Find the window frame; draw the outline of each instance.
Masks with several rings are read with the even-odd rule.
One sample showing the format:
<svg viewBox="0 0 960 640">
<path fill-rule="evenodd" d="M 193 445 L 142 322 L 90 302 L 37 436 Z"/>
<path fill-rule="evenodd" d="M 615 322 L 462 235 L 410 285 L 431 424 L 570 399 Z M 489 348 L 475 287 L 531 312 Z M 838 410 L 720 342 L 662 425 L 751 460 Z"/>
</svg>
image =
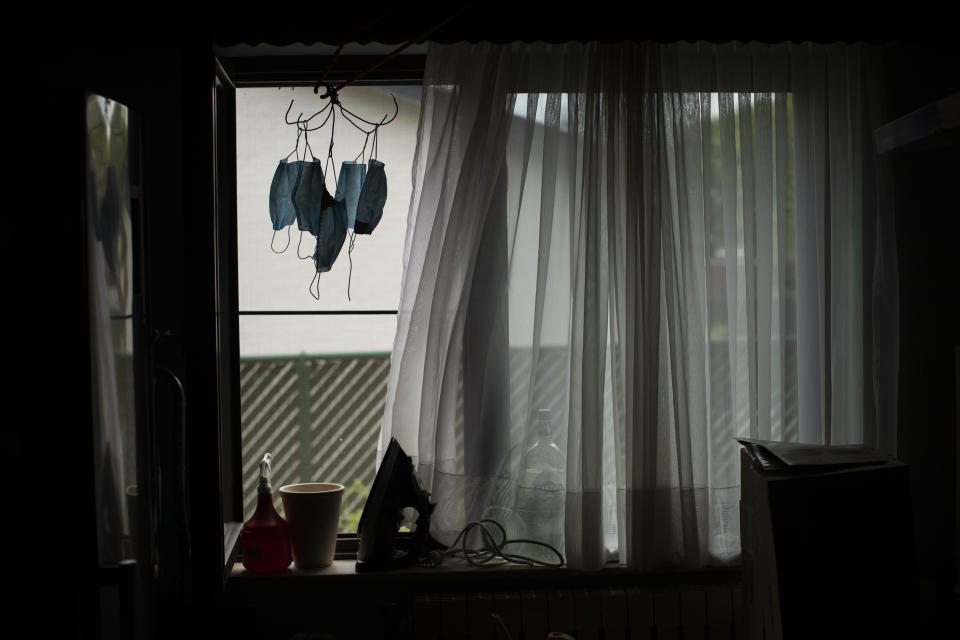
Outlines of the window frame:
<svg viewBox="0 0 960 640">
<path fill-rule="evenodd" d="M 239 536 L 244 520 L 243 513 L 239 367 L 239 319 L 241 315 L 264 315 L 260 312 L 240 312 L 238 296 L 236 117 L 236 89 L 270 87 L 313 87 L 332 61 L 329 55 L 285 55 L 246 56 L 227 49 L 214 50 L 213 106 L 213 207 L 214 211 L 216 275 L 217 398 L 219 421 L 221 514 L 223 527 L 223 556 L 222 577 L 225 584 L 238 558 Z M 426 55 L 408 52 L 384 61 L 383 54 L 339 55 L 326 76 L 326 82 L 333 84 L 349 81 L 358 86 L 423 85 Z M 359 538 L 356 533 L 340 533 L 338 537 L 336 555 L 338 559 L 356 558 Z M 338 315 L 343 311 L 310 311 L 314 315 Z M 382 63 L 361 77 L 353 80 L 355 76 L 377 63 Z M 383 313 L 379 311 L 359 311 L 358 314 Z M 270 315 L 285 315 L 281 310 Z"/>
<path fill-rule="evenodd" d="M 232 199 L 218 198 L 215 206 L 229 209 L 218 209 L 217 224 L 219 278 L 220 288 L 228 291 L 228 295 L 218 294 L 218 310 L 235 328 L 241 313 L 238 309 L 236 255 L 236 138 L 235 90 L 239 88 L 272 87 L 313 87 L 331 61 L 328 55 L 235 55 L 227 48 L 213 53 L 218 78 L 229 90 L 231 100 L 223 99 L 233 111 L 226 109 L 221 113 L 215 104 L 214 129 L 226 132 L 223 136 L 215 136 L 215 193 L 232 193 Z M 221 415 L 221 493 L 224 503 L 223 515 L 224 535 L 224 582 L 229 576 L 237 556 L 240 528 L 242 524 L 242 466 L 240 458 L 239 365 L 239 335 L 236 328 L 228 338 L 229 357 L 218 351 L 220 380 L 226 380 L 227 389 L 220 388 L 220 404 L 236 408 L 226 416 Z M 422 85 L 426 59 L 424 54 L 412 53 L 396 56 L 352 84 L 358 85 Z M 383 60 L 383 55 L 340 55 L 326 77 L 327 83 L 335 84 L 352 79 L 358 73 Z M 706 86 L 679 86 L 671 89 L 678 92 L 789 91 L 776 81 L 769 88 L 747 89 L 731 78 L 726 84 L 712 81 Z M 358 540 L 357 534 L 340 533 L 335 557 L 342 559 L 355 558 Z M 343 313 L 339 311 L 317 311 L 308 313 L 319 315 Z M 228 149 L 230 154 L 224 163 L 217 156 Z M 224 268 L 224 255 L 233 268 Z M 537 87 L 524 87 L 524 91 L 539 91 Z M 711 569 L 708 573 L 730 571 L 722 569 Z M 231 144 L 219 143 L 228 138 Z"/>
</svg>

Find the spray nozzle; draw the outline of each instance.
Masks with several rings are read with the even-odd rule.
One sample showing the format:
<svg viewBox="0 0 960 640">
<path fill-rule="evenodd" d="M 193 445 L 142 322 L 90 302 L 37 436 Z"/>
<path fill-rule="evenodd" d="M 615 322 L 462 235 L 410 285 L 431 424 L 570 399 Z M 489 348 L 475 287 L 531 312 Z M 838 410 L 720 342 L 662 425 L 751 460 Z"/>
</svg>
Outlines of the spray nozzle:
<svg viewBox="0 0 960 640">
<path fill-rule="evenodd" d="M 271 474 L 271 454 L 266 452 L 260 464 L 260 474 L 258 488 L 258 493 L 267 493 L 271 491 L 271 486 L 270 482 Z"/>
</svg>

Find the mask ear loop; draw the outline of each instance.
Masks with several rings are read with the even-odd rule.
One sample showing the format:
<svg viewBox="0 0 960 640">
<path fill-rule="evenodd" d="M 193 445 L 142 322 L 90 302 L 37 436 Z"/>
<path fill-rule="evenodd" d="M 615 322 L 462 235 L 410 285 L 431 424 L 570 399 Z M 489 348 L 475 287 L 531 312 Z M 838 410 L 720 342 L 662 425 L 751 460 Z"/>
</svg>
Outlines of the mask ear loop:
<svg viewBox="0 0 960 640">
<path fill-rule="evenodd" d="M 290 228 L 291 227 L 287 226 L 287 242 L 284 248 L 278 251 L 274 247 L 274 245 L 276 230 L 273 231 L 273 235 L 271 239 L 270 246 L 271 250 L 276 254 L 281 254 L 285 252 L 289 247 L 291 241 Z"/>
<path fill-rule="evenodd" d="M 352 301 L 351 296 L 352 268 L 352 253 L 355 243 L 355 231 L 352 229 L 348 229 L 347 232 L 349 237 L 348 254 L 348 261 L 349 265 L 348 276 L 348 285 L 347 290 L 348 302 Z M 358 158 L 365 162 L 365 153 L 370 134 L 368 131 L 365 136 L 365 141 L 360 153 L 354 160 L 355 163 Z"/>
<path fill-rule="evenodd" d="M 347 290 L 348 302 L 351 302 L 351 292 L 352 270 L 352 252 L 354 248 L 355 240 L 355 234 L 353 230 L 348 229 L 349 240 L 348 251 L 348 260 L 349 264 L 348 277 L 348 285 Z"/>
<path fill-rule="evenodd" d="M 324 184 L 326 184 L 326 178 L 329 173 L 331 166 L 333 167 L 334 185 L 334 191 L 336 188 L 337 178 L 335 166 L 335 162 L 333 156 L 334 138 L 336 119 L 336 112 L 332 110 L 332 116 L 330 135 L 330 140 L 328 148 L 328 153 L 324 169 Z M 338 104 L 335 93 L 331 98 L 333 104 Z"/>
<path fill-rule="evenodd" d="M 320 300 L 319 285 L 319 279 L 320 273 L 316 272 L 313 277 L 308 288 L 310 294 L 314 299 L 318 301 Z M 316 282 L 316 293 L 314 293 L 313 286 Z"/>
<path fill-rule="evenodd" d="M 297 255 L 299 259 L 304 260 L 312 258 L 312 255 L 305 256 L 301 255 L 300 248 L 302 244 L 302 240 L 303 234 L 302 230 L 300 230 L 300 239 L 298 240 Z"/>
<path fill-rule="evenodd" d="M 373 132 L 373 142 L 371 148 L 371 152 L 370 159 L 372 160 L 377 159 L 378 155 L 378 132 L 382 122 L 380 123 L 375 125 Z"/>
<path fill-rule="evenodd" d="M 334 179 L 334 189 L 336 190 L 338 179 L 336 172 L 335 161 L 333 155 L 335 126 L 336 122 L 336 113 L 334 110 L 331 125 L 331 130 L 330 141 L 328 149 L 328 155 L 326 160 L 324 181 L 326 185 L 326 177 L 331 171 Z M 336 94 L 332 94 L 331 99 L 332 104 L 339 106 L 339 102 Z M 319 272 L 317 278 L 317 295 L 314 297 L 319 301 Z M 349 285 L 350 279 L 348 274 L 348 301 L 350 301 L 350 294 Z M 348 252 L 348 260 L 349 258 L 349 250 L 352 250 L 352 232 L 351 235 L 351 243 Z M 350 262 L 350 271 L 352 274 L 352 259 Z"/>
<path fill-rule="evenodd" d="M 288 160 L 291 155 L 298 154 L 300 138 L 303 132 L 298 123 L 297 132 L 297 137 L 294 149 L 289 153 L 287 155 L 284 159 L 285 161 Z M 298 161 L 300 156 L 297 156 Z"/>
<path fill-rule="evenodd" d="M 348 296 L 348 301 L 351 301 L 352 263 L 352 252 L 354 249 L 356 238 L 355 230 L 348 230 L 350 241 L 348 247 L 348 257 L 349 265 L 347 294 Z M 378 134 L 379 126 L 384 122 L 383 118 L 380 123 L 375 124 L 372 133 L 373 137 L 373 143 L 371 146 L 371 151 L 370 160 L 375 159 L 377 152 Z M 366 136 L 364 146 L 359 157 L 363 156 L 366 150 L 368 140 L 372 132 L 366 132 Z"/>
<path fill-rule="evenodd" d="M 365 132 L 365 141 L 360 153 L 354 158 L 354 162 L 361 161 L 361 163 L 366 163 L 366 157 L 365 155 L 368 144 L 369 138 L 372 132 Z"/>
<path fill-rule="evenodd" d="M 316 159 L 312 152 L 312 147 L 310 147 L 308 139 L 308 130 L 306 122 L 302 122 L 302 131 L 305 143 L 304 163 L 306 159 L 306 153 L 309 148 L 311 157 L 315 162 Z M 301 255 L 300 248 L 302 244 L 303 230 L 300 228 L 300 236 L 298 240 L 297 253 L 297 257 L 302 260 L 312 258 L 312 255 L 305 256 Z M 301 164 L 296 184 L 291 198 L 295 196 L 296 190 L 299 186 L 303 168 L 303 165 Z M 300 130 L 299 125 L 297 130 Z"/>
<path fill-rule="evenodd" d="M 309 130 L 306 126 L 306 123 L 304 123 L 304 130 L 303 128 L 305 145 L 304 161 L 306 158 L 306 151 L 309 150 L 311 157 L 312 161 L 316 161 L 316 158 L 312 151 L 312 147 L 310 145 L 308 139 L 308 134 Z"/>
</svg>

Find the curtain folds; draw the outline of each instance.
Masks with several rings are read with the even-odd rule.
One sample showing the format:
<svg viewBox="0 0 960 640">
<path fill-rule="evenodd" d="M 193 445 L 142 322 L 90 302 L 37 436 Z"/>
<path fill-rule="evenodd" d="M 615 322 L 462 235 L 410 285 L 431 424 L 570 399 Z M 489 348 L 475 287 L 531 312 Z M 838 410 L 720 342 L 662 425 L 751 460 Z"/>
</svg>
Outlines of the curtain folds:
<svg viewBox="0 0 960 640">
<path fill-rule="evenodd" d="M 379 454 L 394 436 L 409 454 L 435 503 L 431 533 L 448 544 L 468 521 L 489 516 L 503 522 L 511 537 L 544 539 L 563 551 L 571 567 L 598 568 L 610 560 L 642 568 L 690 567 L 739 561 L 739 471 L 735 437 L 884 446 L 895 441 L 895 412 L 882 405 L 896 377 L 896 319 L 885 313 L 897 279 L 891 227 L 876 193 L 878 171 L 870 145 L 873 52 L 863 46 L 518 44 L 435 45 L 428 52 L 399 314 Z"/>
</svg>

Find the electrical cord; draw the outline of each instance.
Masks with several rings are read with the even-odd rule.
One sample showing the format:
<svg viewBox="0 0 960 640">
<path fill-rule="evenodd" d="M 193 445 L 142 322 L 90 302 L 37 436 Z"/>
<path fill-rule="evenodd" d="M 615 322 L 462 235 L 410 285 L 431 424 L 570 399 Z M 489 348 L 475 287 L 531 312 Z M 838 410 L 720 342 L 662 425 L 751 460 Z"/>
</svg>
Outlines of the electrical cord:
<svg viewBox="0 0 960 640">
<path fill-rule="evenodd" d="M 554 547 L 544 542 L 527 539 L 508 539 L 504 528 L 499 522 L 489 519 L 469 522 L 460 532 L 455 540 L 447 549 L 430 551 L 420 563 L 432 566 L 439 566 L 445 557 L 455 557 L 464 559 L 473 566 L 498 566 L 504 564 L 518 564 L 530 567 L 540 567 L 559 568 L 563 566 L 565 561 L 563 555 Z M 559 562 L 550 562 L 519 554 L 507 553 L 503 548 L 517 544 L 531 544 L 544 547 L 557 556 Z M 475 529 L 479 529 L 484 545 L 478 549 L 468 548 L 467 543 L 468 534 Z M 494 525 L 499 532 L 499 541 L 494 534 L 496 531 L 488 525 Z M 501 560 L 495 565 L 489 564 L 495 560 Z"/>
</svg>

